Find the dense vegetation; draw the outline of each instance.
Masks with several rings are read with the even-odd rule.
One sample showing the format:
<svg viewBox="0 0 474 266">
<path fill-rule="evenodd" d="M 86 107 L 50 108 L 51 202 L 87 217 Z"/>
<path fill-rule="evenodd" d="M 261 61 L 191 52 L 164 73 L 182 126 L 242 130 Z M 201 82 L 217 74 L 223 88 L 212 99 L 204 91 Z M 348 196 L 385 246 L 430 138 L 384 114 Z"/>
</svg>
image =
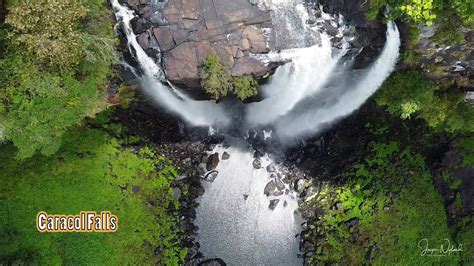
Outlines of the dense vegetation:
<svg viewBox="0 0 474 266">
<path fill-rule="evenodd" d="M 401 18 L 408 21 L 416 23 L 424 23 L 429 25 L 444 18 L 448 15 L 453 19 L 454 16 L 469 24 L 474 22 L 474 1 L 470 0 L 369 0 L 370 10 L 368 14 L 373 19 L 378 15 L 380 10 L 388 7 L 387 11 L 390 18 Z"/>
<path fill-rule="evenodd" d="M 410 23 L 411 27 L 410 31 L 412 40 L 416 40 L 418 33 L 417 24 L 424 24 L 430 26 L 435 24 L 438 28 L 435 38 L 441 44 L 449 45 L 466 42 L 463 37 L 461 24 L 467 27 L 474 27 L 474 0 L 369 0 L 370 5 L 368 15 L 369 18 L 374 19 L 379 15 L 381 11 L 387 13 L 389 19 L 400 19 L 406 22 Z"/>
<path fill-rule="evenodd" d="M 443 90 L 437 85 L 425 78 L 421 73 L 414 71 L 396 72 L 386 81 L 376 97 L 377 103 L 386 107 L 389 112 L 394 115 L 399 116 L 403 119 L 413 118 L 418 117 L 424 119 L 434 130 L 452 132 L 474 132 L 474 125 L 472 122 L 474 119 L 474 109 L 464 102 L 464 92 L 461 90 Z"/>
<path fill-rule="evenodd" d="M 232 77 L 229 72 L 229 70 L 220 60 L 218 56 L 215 52 L 212 52 L 203 63 L 202 85 L 205 91 L 212 96 L 215 100 L 227 96 L 229 92 L 232 92 L 242 101 L 246 99 L 257 95 L 258 83 L 252 76 Z"/>
<path fill-rule="evenodd" d="M 305 205 L 314 205 L 326 211 L 312 226 L 315 230 L 312 237 L 318 238 L 314 257 L 310 258 L 310 263 L 323 262 L 339 262 L 350 265 L 360 265 L 369 260 L 376 265 L 412 265 L 439 264 L 448 265 L 461 263 L 462 256 L 470 254 L 468 250 L 438 257 L 422 256 L 418 245 L 421 239 L 427 238 L 431 247 L 439 247 L 447 238 L 454 247 L 459 243 L 470 243 L 470 239 L 465 242 L 453 238 L 449 229 L 442 201 L 432 184 L 432 177 L 421 155 L 413 152 L 409 149 L 402 149 L 398 142 L 392 141 L 387 143 L 372 143 L 371 155 L 362 162 L 353 166 L 353 170 L 341 175 L 338 179 L 344 182 L 337 186 L 327 183 L 319 195 L 306 201 Z"/>
<path fill-rule="evenodd" d="M 20 162 L 14 159 L 15 149 L 12 145 L 2 146 L 0 150 L 0 178 L 1 182 L 0 209 L 2 218 L 0 222 L 0 262 L 8 264 L 21 264 L 34 265 L 51 264 L 114 265 L 123 264 L 132 265 L 157 264 L 176 265 L 186 256 L 186 250 L 181 250 L 176 212 L 180 203 L 174 198 L 170 183 L 176 175 L 176 169 L 163 158 L 158 156 L 147 146 L 132 149 L 124 146 L 125 140 L 114 139 L 101 130 L 78 127 L 66 133 L 62 147 L 54 156 L 49 157 L 38 155 Z M 109 210 L 119 218 L 119 230 L 115 233 L 75 233 L 55 234 L 38 232 L 34 226 L 36 215 L 41 210 L 54 214 L 77 214 L 82 210 L 99 211 Z"/>
<path fill-rule="evenodd" d="M 0 138 L 11 141 L 18 149 L 17 157 L 22 159 L 30 157 L 39 152 L 46 155 L 52 155 L 60 148 L 63 133 L 70 127 L 80 123 L 84 117 L 92 115 L 105 108 L 104 93 L 111 71 L 111 65 L 115 62 L 113 29 L 109 11 L 105 6 L 105 0 L 101 1 L 94 0 L 80 1 L 71 0 L 61 1 L 42 0 L 38 1 L 8 1 L 8 13 L 5 23 L 1 30 L 0 41 L 5 48 L 0 59 Z"/>
<path fill-rule="evenodd" d="M 357 151 L 357 162 L 345 167 L 343 172 L 327 176 L 320 193 L 308 198 L 302 206 L 319 209 L 314 221 L 310 221 L 305 238 L 315 245 L 308 260 L 309 264 L 329 264 L 360 265 L 370 263 L 376 265 L 471 265 L 474 260 L 474 217 L 463 209 L 464 200 L 459 191 L 463 181 L 450 174 L 457 169 L 472 168 L 474 164 L 474 125 L 474 108 L 464 101 L 465 89 L 456 87 L 454 81 L 435 82 L 422 70 L 420 60 L 431 56 L 414 49 L 418 41 L 420 23 L 438 28 L 432 40 L 440 47 L 466 43 L 462 27 L 472 28 L 474 21 L 474 1 L 445 0 L 370 0 L 369 18 L 375 19 L 382 12 L 387 12 L 389 18 L 402 20 L 409 25 L 408 45 L 403 53 L 402 70 L 395 72 L 383 85 L 374 98 L 377 104 L 384 107 L 393 117 L 388 120 L 379 118 L 366 125 L 370 128 L 375 127 L 368 137 L 371 141 L 369 154 Z M 438 161 L 427 163 L 421 151 L 439 144 L 431 143 L 437 139 L 444 139 L 444 148 L 460 157 L 460 161 L 447 166 Z M 449 241 L 452 248 L 462 247 L 462 252 L 446 253 L 440 256 L 428 256 L 421 254 L 425 238 L 430 248 L 439 248 L 442 244 L 447 250 Z M 440 196 L 449 192 L 439 190 L 440 184 L 446 184 L 446 190 L 455 194 L 452 205 Z M 429 67 L 430 75 L 436 77 L 446 75 L 445 70 L 434 65 Z M 404 137 L 403 131 L 422 130 L 419 134 L 411 133 Z M 445 156 L 444 152 L 440 154 L 428 154 L 431 157 Z M 398 127 L 394 132 L 392 127 L 399 123 Z M 451 215 L 448 220 L 447 213 Z"/>
<path fill-rule="evenodd" d="M 4 24 L 0 25 L 0 213 L 0 264 L 23 264 L 32 265 L 52 264 L 109 265 L 126 264 L 157 264 L 176 265 L 182 262 L 188 250 L 180 248 L 181 241 L 177 215 L 180 205 L 174 195 L 170 185 L 176 174 L 176 169 L 164 158 L 156 155 L 150 146 L 142 143 L 138 145 L 136 137 L 122 136 L 121 125 L 109 124 L 105 90 L 113 73 L 112 65 L 116 63 L 113 21 L 105 0 L 41 0 L 35 1 L 9 0 L 7 4 L 7 16 Z M 110 211 L 119 217 L 119 230 L 115 233 L 73 233 L 61 234 L 39 233 L 34 226 L 36 214 L 42 210 L 54 214 L 77 214 L 81 211 Z M 92 123 L 86 123 L 84 118 L 98 115 Z M 105 129 L 117 137 L 112 137 L 104 131 L 92 127 Z"/>
<path fill-rule="evenodd" d="M 183 262 L 187 250 L 180 248 L 181 234 L 177 216 L 180 204 L 173 196 L 171 185 L 177 171 L 166 158 L 157 155 L 151 145 L 144 143 L 134 136 L 123 136 L 122 125 L 108 123 L 104 91 L 113 73 L 112 66 L 116 60 L 113 47 L 115 43 L 110 15 L 104 0 L 42 0 L 32 1 L 10 0 L 5 24 L 0 27 L 0 214 L 0 264 L 81 264 L 88 265 L 117 264 L 152 264 L 175 265 Z M 474 245 L 474 221 L 472 215 L 459 216 L 449 225 L 443 200 L 433 184 L 440 180 L 448 184 L 448 189 L 455 192 L 455 208 L 462 209 L 463 201 L 458 190 L 463 181 L 452 176 L 449 169 L 434 169 L 416 145 L 429 146 L 439 135 L 460 158 L 457 168 L 474 166 L 474 108 L 463 102 L 464 90 L 431 81 L 416 65 L 422 55 L 409 49 L 404 52 L 405 70 L 394 73 L 384 84 L 375 97 L 375 102 L 387 110 L 394 118 L 376 124 L 367 153 L 347 165 L 322 186 L 322 192 L 304 202 L 303 206 L 322 210 L 314 221 L 310 221 L 306 237 L 316 243 L 309 263 L 365 264 L 369 261 L 377 265 L 447 265 L 472 264 Z M 439 45 L 459 44 L 465 42 L 460 25 L 471 27 L 474 23 L 474 0 L 369 0 L 370 8 L 368 16 L 374 18 L 386 9 L 390 18 L 410 23 L 409 48 L 417 42 L 418 24 L 435 25 L 440 29 L 434 38 Z M 119 217 L 119 231 L 113 234 L 82 233 L 42 234 L 34 228 L 35 216 L 40 209 L 49 213 L 74 214 L 82 210 L 111 211 Z M 251 76 L 233 77 L 216 53 L 211 53 L 203 63 L 202 86 L 216 101 L 232 92 L 242 101 L 257 95 L 258 82 Z M 465 244 L 463 251 L 440 257 L 421 256 L 419 245 L 422 238 L 428 239 L 430 247 L 437 247 L 447 239 L 454 245 Z M 400 123 L 403 128 L 413 127 L 414 119 L 430 130 L 405 144 L 397 131 L 387 132 L 390 123 Z M 97 116 L 92 122 L 85 122 L 84 118 Z M 125 108 L 130 101 L 121 98 Z"/>
</svg>

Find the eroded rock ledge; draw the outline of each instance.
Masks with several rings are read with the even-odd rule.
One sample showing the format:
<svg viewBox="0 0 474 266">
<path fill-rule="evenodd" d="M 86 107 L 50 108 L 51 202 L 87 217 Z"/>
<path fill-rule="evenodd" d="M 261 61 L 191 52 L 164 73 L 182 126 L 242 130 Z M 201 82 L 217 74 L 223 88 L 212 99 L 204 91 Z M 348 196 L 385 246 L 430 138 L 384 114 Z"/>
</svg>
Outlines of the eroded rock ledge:
<svg viewBox="0 0 474 266">
<path fill-rule="evenodd" d="M 161 60 L 167 76 L 171 82 L 191 88 L 200 87 L 200 68 L 203 61 L 214 50 L 222 61 L 227 64 L 233 76 L 251 75 L 259 77 L 275 69 L 278 65 L 265 65 L 250 56 L 251 53 L 268 53 L 269 40 L 266 35 L 273 27 L 270 14 L 261 10 L 247 0 L 170 0 L 163 2 L 158 2 L 147 0 L 123 0 L 140 15 L 133 22 L 133 28 L 138 37 L 139 44 L 152 56 L 159 57 L 158 47 L 161 51 Z"/>
</svg>

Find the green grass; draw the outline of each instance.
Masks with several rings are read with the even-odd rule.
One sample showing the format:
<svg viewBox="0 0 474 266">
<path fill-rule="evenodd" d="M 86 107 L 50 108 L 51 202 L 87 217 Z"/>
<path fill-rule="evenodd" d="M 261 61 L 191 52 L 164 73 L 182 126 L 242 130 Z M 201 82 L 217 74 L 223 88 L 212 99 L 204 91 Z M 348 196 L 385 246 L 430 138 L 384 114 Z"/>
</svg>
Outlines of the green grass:
<svg viewBox="0 0 474 266">
<path fill-rule="evenodd" d="M 177 265 L 186 254 L 186 250 L 179 250 L 179 232 L 176 226 L 177 216 L 173 210 L 179 209 L 179 202 L 173 198 L 170 183 L 177 171 L 163 158 L 157 158 L 151 149 L 144 147 L 138 153 L 129 148 L 124 148 L 117 139 L 111 138 L 102 131 L 81 128 L 67 134 L 62 149 L 53 157 L 37 156 L 21 162 L 14 159 L 15 149 L 12 145 L 0 146 L 0 211 L 2 219 L 0 223 L 0 262 L 7 263 L 104 265 L 160 263 L 170 265 Z M 81 210 L 100 211 L 108 210 L 119 217 L 119 227 L 117 233 L 39 233 L 35 227 L 35 216 L 40 211 L 45 211 L 51 214 L 78 214 Z M 131 192 L 134 185 L 138 185 L 141 190 L 137 193 Z M 153 255 L 156 247 L 158 256 Z"/>
</svg>

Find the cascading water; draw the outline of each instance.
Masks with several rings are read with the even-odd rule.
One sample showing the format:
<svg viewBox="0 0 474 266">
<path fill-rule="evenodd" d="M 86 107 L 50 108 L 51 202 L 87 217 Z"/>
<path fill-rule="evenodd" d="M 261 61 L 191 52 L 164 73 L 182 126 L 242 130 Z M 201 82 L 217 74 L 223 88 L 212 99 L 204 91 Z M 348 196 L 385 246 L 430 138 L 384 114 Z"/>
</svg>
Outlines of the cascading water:
<svg viewBox="0 0 474 266">
<path fill-rule="evenodd" d="M 278 68 L 268 83 L 261 88 L 264 100 L 245 105 L 245 121 L 239 127 L 246 130 L 259 126 L 269 127 L 274 130 L 264 131 L 264 140 L 276 134 L 283 143 L 319 132 L 326 125 L 348 115 L 360 107 L 378 88 L 393 70 L 399 54 L 400 38 L 395 24 L 389 23 L 387 29 L 387 41 L 379 58 L 366 70 L 354 72 L 351 68 L 351 60 L 347 58 L 349 47 L 342 16 L 332 17 L 321 12 L 319 22 L 314 14 L 309 13 L 301 0 L 260 0 L 259 7 L 270 11 L 278 32 L 272 32 L 275 41 L 273 49 L 283 50 L 263 55 L 252 55 L 256 58 L 265 62 L 288 60 L 288 63 Z M 283 177 L 254 167 L 253 150 L 241 139 L 228 149 L 218 146 L 215 150 L 221 159 L 224 151 L 230 154 L 229 160 L 222 160 L 217 167 L 218 177 L 211 183 L 205 183 L 205 193 L 200 199 L 195 222 L 199 229 L 199 240 L 202 253 L 208 257 L 218 257 L 230 264 L 249 265 L 295 265 L 303 263 L 297 256 L 298 250 L 299 216 L 295 212 L 298 206 L 296 197 L 287 184 L 283 189 L 281 181 Z M 162 69 L 143 50 L 138 43 L 130 24 L 135 15 L 130 9 L 119 4 L 117 0 L 110 1 L 128 39 L 130 52 L 135 55 L 143 74 L 140 78 L 145 92 L 168 110 L 178 115 L 193 126 L 204 126 L 224 129 L 232 123 L 241 123 L 233 120 L 232 115 L 242 116 L 241 108 L 237 115 L 226 109 L 225 104 L 219 104 L 209 101 L 195 101 L 166 82 Z M 325 30 L 323 21 L 328 22 L 335 28 L 339 29 L 338 37 L 342 40 L 339 48 L 335 48 Z M 278 193 L 267 196 L 263 193 L 269 181 L 281 185 Z M 265 168 L 271 161 L 267 155 L 261 159 Z M 273 203 L 274 210 L 268 209 Z"/>
<path fill-rule="evenodd" d="M 309 26 L 306 22 L 310 17 L 302 1 L 265 1 L 260 4 L 266 9 L 271 11 L 273 20 L 277 24 L 276 28 L 281 29 L 282 33 L 275 33 L 277 46 L 290 45 L 299 49 L 289 49 L 266 55 L 255 56 L 261 60 L 272 61 L 290 60 L 290 62 L 278 69 L 270 80 L 269 84 L 262 87 L 262 95 L 267 98 L 260 102 L 249 104 L 247 110 L 247 121 L 251 126 L 260 125 L 269 125 L 293 109 L 303 99 L 321 90 L 334 71 L 339 61 L 347 52 L 348 44 L 344 42 L 342 49 L 337 52 L 333 47 L 329 36 L 323 30 L 320 25 Z M 313 16 L 311 19 L 316 20 Z"/>
<path fill-rule="evenodd" d="M 315 23 L 311 26 L 306 23 L 307 19 L 318 20 L 310 14 L 301 1 L 281 0 L 261 0 L 260 5 L 271 12 L 278 27 L 283 33 L 275 33 L 275 46 L 285 46 L 300 47 L 295 49 L 288 49 L 263 55 L 253 55 L 258 59 L 265 61 L 275 61 L 290 60 L 290 62 L 278 68 L 268 84 L 262 87 L 262 95 L 266 98 L 260 102 L 245 105 L 246 117 L 244 128 L 249 129 L 258 125 L 274 127 L 276 133 L 282 141 L 292 140 L 321 130 L 324 125 L 348 115 L 357 109 L 373 94 L 392 71 L 399 55 L 400 40 L 398 30 L 392 21 L 388 24 L 387 42 L 382 53 L 375 63 L 366 71 L 357 74 L 360 78 L 353 80 L 349 85 L 342 82 L 335 88 L 327 88 L 328 83 L 335 77 L 334 73 L 343 69 L 341 60 L 348 50 L 348 44 L 344 37 L 341 49 L 334 48 L 329 37 L 324 31 L 322 24 Z M 232 123 L 232 116 L 224 106 L 210 101 L 198 101 L 192 99 L 170 84 L 166 85 L 161 82 L 166 82 L 161 67 L 150 58 L 139 45 L 129 22 L 135 17 L 134 12 L 119 4 L 117 0 L 111 0 L 117 19 L 123 23 L 123 28 L 129 42 L 130 52 L 134 54 L 144 74 L 141 78 L 144 91 L 166 109 L 178 115 L 193 126 L 213 126 L 224 128 Z M 330 20 L 333 25 L 339 27 L 339 36 L 343 37 L 344 26 L 341 18 L 332 18 L 327 14 L 322 13 L 322 19 Z M 352 72 L 346 70 L 345 76 L 351 76 Z M 308 98 L 316 101 L 308 102 Z"/>
<path fill-rule="evenodd" d="M 398 29 L 393 22 L 389 22 L 387 33 L 387 40 L 382 53 L 373 65 L 366 71 L 358 74 L 362 77 L 357 82 L 350 84 L 341 80 L 336 87 L 315 96 L 318 100 L 311 102 L 310 100 L 302 102 L 298 109 L 279 119 L 275 126 L 280 138 L 285 139 L 293 139 L 316 132 L 321 131 L 324 125 L 326 125 L 350 114 L 361 106 L 370 96 L 374 94 L 393 70 L 399 54 L 400 41 Z"/>
</svg>

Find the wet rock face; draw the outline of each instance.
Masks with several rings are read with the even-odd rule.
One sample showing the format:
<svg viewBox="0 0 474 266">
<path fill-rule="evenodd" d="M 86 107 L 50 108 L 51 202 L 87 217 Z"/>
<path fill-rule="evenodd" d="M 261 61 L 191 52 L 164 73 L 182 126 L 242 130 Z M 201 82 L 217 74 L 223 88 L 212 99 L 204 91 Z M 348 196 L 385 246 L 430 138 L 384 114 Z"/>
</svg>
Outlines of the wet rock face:
<svg viewBox="0 0 474 266">
<path fill-rule="evenodd" d="M 338 14 L 342 15 L 347 23 L 355 28 L 357 33 L 355 34 L 354 39 L 351 43 L 352 48 L 358 49 L 362 49 L 361 53 L 356 57 L 354 67 L 358 69 L 364 68 L 376 59 L 380 53 L 385 43 L 386 39 L 385 34 L 386 30 L 386 26 L 382 21 L 382 19 L 371 21 L 365 15 L 369 7 L 369 1 L 363 0 L 307 0 L 312 3 L 317 3 L 317 6 L 321 5 L 324 12 L 335 15 Z"/>
<path fill-rule="evenodd" d="M 266 66 L 249 56 L 250 53 L 268 53 L 267 39 L 264 34 L 263 29 L 272 29 L 271 17 L 269 12 L 264 12 L 247 0 L 170 0 L 156 4 L 149 0 L 128 0 L 127 4 L 139 14 L 139 18 L 135 19 L 133 25 L 134 32 L 138 35 L 138 41 L 150 56 L 158 56 L 161 49 L 162 55 L 162 63 L 168 78 L 171 82 L 191 88 L 200 87 L 200 69 L 203 61 L 213 51 L 217 53 L 219 57 L 231 70 L 232 75 L 236 76 L 247 75 L 262 76 L 274 69 L 277 66 Z"/>
</svg>

